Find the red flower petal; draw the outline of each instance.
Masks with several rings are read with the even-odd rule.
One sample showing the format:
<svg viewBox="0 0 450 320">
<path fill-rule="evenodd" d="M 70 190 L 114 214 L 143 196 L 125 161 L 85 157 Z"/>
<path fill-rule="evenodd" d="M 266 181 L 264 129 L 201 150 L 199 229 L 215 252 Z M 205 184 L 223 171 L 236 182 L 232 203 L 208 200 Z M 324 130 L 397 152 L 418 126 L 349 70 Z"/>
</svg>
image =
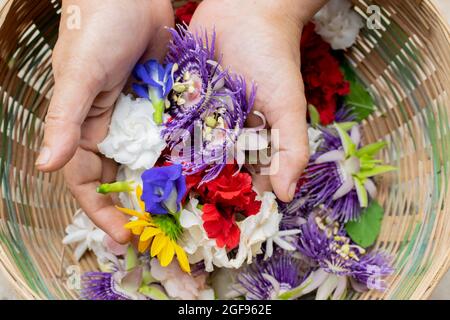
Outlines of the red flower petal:
<svg viewBox="0 0 450 320">
<path fill-rule="evenodd" d="M 312 22 L 304 27 L 301 41 L 302 73 L 304 79 L 306 96 L 308 103 L 314 105 L 320 114 L 321 123 L 326 126 L 334 121 L 338 98 L 349 94 L 350 89 L 349 84 L 345 79 L 338 60 L 333 56 L 331 46 L 322 39 L 315 31 L 315 26 Z"/>
<path fill-rule="evenodd" d="M 238 168 L 234 165 L 227 165 L 218 177 L 212 181 L 204 184 L 199 191 L 205 203 L 218 203 L 225 208 L 225 206 L 234 207 L 234 212 L 240 212 L 247 216 L 258 213 L 260 208 L 261 202 L 256 200 L 257 193 L 252 188 L 252 178 L 250 174 L 241 172 L 236 174 Z"/>
<path fill-rule="evenodd" d="M 179 24 L 185 23 L 189 25 L 193 15 L 199 4 L 199 3 L 192 1 L 188 1 L 186 4 L 180 7 L 175 11 L 176 23 L 181 23 Z"/>
<path fill-rule="evenodd" d="M 239 245 L 240 235 L 240 230 L 235 221 L 234 214 L 227 208 L 219 210 L 216 205 L 212 204 L 205 204 L 203 207 L 203 224 L 204 228 L 207 233 L 208 237 L 216 240 L 217 247 L 226 247 L 228 251 L 235 248 Z"/>
</svg>

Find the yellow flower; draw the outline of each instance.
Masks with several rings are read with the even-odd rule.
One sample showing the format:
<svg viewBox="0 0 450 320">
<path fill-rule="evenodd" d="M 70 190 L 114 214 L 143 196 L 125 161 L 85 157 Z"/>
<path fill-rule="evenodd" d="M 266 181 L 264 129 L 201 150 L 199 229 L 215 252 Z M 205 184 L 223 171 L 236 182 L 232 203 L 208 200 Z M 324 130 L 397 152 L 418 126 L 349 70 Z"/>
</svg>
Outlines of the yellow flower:
<svg viewBox="0 0 450 320">
<path fill-rule="evenodd" d="M 190 265 L 186 254 L 183 248 L 177 244 L 177 240 L 182 231 L 181 227 L 174 217 L 170 215 L 160 215 L 152 217 L 149 213 L 145 212 L 145 204 L 141 201 L 142 189 L 138 186 L 136 189 L 136 194 L 141 212 L 125 208 L 117 208 L 122 212 L 126 214 L 138 218 L 127 223 L 124 227 L 130 230 L 134 235 L 139 236 L 138 250 L 143 254 L 150 246 L 150 256 L 157 257 L 160 262 L 161 266 L 166 267 L 171 263 L 175 255 L 183 271 L 190 273 Z"/>
</svg>

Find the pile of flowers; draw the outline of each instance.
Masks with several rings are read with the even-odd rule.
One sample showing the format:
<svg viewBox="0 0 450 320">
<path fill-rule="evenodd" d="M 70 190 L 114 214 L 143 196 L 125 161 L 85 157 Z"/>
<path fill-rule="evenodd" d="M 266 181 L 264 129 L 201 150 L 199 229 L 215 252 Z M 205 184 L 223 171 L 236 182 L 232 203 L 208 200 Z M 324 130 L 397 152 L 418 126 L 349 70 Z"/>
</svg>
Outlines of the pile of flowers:
<svg viewBox="0 0 450 320">
<path fill-rule="evenodd" d="M 116 105 L 107 137 L 98 147 L 101 153 L 120 164 L 116 182 L 99 185 L 97 191 L 105 196 L 117 193 L 121 202 L 116 208 L 131 218 L 124 227 L 130 230 L 135 240 L 132 245 L 120 246 L 95 227 L 83 212 L 77 212 L 72 225 L 68 226 L 64 244 L 76 244 L 75 255 L 79 260 L 86 250 L 91 250 L 97 255 L 100 271 L 84 273 L 82 295 L 86 299 L 126 300 L 141 299 L 299 299 L 315 292 L 317 299 L 343 299 L 348 291 L 385 290 L 385 278 L 393 273 L 388 255 L 371 249 L 379 233 L 383 211 L 376 201 L 376 177 L 396 169 L 375 158 L 387 143 L 364 144 L 359 125 L 375 109 L 372 98 L 343 57 L 342 51 L 353 45 L 362 25 L 361 19 L 346 0 L 332 0 L 305 28 L 301 42 L 302 66 L 309 109 L 311 159 L 299 182 L 294 200 L 290 203 L 281 203 L 272 192 L 258 192 L 254 185 L 254 172 L 240 160 L 248 160 L 250 151 L 266 151 L 272 147 L 268 138 L 257 145 L 240 142 L 259 135 L 258 130 L 245 128 L 245 121 L 252 110 L 257 87 L 247 83 L 242 77 L 227 70 L 215 58 L 215 34 L 194 35 L 183 26 L 170 30 L 172 38 L 164 65 L 154 60 L 137 65 L 134 71 L 134 95 L 122 95 Z M 177 11 L 177 21 L 188 24 L 196 4 L 190 3 Z"/>
</svg>

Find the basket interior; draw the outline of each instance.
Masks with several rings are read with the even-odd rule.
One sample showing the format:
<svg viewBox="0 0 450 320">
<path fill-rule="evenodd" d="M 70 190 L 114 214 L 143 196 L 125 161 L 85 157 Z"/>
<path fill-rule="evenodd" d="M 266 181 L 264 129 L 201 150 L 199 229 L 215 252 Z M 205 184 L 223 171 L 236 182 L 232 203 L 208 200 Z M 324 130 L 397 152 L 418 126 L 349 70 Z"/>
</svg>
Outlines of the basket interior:
<svg viewBox="0 0 450 320">
<path fill-rule="evenodd" d="M 383 139 L 390 142 L 382 157 L 385 162 L 399 167 L 398 172 L 386 175 L 378 181 L 379 188 L 378 199 L 385 209 L 382 231 L 376 246 L 392 254 L 395 258 L 396 273 L 389 279 L 389 289 L 385 292 L 349 293 L 349 299 L 416 299 L 428 297 L 438 280 L 448 270 L 450 243 L 450 220 L 448 199 L 449 155 L 450 148 L 448 111 L 450 82 L 445 70 L 450 70 L 450 35 L 431 1 L 409 1 L 393 0 L 354 1 L 359 13 L 370 21 L 368 6 L 375 4 L 381 8 L 381 24 L 379 29 L 364 28 L 356 44 L 345 56 L 376 99 L 377 110 L 363 125 L 364 140 L 368 143 Z M 74 273 L 97 269 L 95 258 L 89 254 L 78 265 L 73 258 L 72 248 L 63 246 L 64 230 L 77 208 L 77 204 L 68 191 L 61 173 L 46 174 L 37 171 L 34 166 L 43 133 L 43 123 L 53 86 L 51 63 L 51 52 L 56 41 L 61 7 L 60 1 L 52 0 L 27 1 L 7 1 L 0 13 L 0 229 L 0 268 L 7 272 L 16 288 L 24 298 L 65 299 L 77 298 L 77 291 L 71 289 L 69 280 Z"/>
</svg>

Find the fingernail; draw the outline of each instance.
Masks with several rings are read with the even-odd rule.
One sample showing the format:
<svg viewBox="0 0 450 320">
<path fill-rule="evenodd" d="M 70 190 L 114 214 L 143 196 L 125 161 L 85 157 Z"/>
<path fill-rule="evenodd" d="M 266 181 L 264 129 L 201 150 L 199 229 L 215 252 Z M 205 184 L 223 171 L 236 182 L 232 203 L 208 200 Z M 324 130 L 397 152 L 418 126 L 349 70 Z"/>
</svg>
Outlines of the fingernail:
<svg viewBox="0 0 450 320">
<path fill-rule="evenodd" d="M 51 156 L 51 152 L 49 148 L 47 147 L 42 147 L 40 151 L 40 153 L 35 163 L 35 165 L 39 166 L 47 164 L 49 161 Z"/>
<path fill-rule="evenodd" d="M 288 191 L 288 195 L 291 201 L 293 200 L 295 195 L 297 184 L 298 183 L 292 183 L 290 186 Z"/>
</svg>

